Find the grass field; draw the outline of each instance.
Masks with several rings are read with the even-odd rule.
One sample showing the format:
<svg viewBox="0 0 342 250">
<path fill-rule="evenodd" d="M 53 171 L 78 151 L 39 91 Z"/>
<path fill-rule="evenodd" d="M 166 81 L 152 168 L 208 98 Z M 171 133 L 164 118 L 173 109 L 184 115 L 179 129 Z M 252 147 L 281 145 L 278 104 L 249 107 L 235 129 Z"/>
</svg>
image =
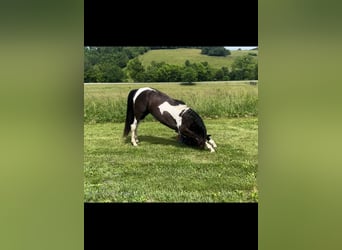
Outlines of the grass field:
<svg viewBox="0 0 342 250">
<path fill-rule="evenodd" d="M 226 67 L 230 68 L 231 63 L 239 56 L 246 55 L 249 53 L 254 53 L 258 55 L 258 50 L 237 50 L 231 51 L 231 55 L 225 57 L 215 56 L 210 56 L 201 54 L 201 49 L 185 49 L 179 48 L 181 49 L 171 49 L 155 50 L 151 50 L 144 54 L 139 56 L 139 59 L 145 67 L 151 64 L 152 61 L 160 62 L 163 61 L 169 64 L 180 65 L 184 65 L 185 61 L 188 60 L 193 63 L 196 62 L 208 62 L 209 65 L 214 68 L 219 68 Z"/>
<path fill-rule="evenodd" d="M 85 85 L 84 90 L 84 119 L 85 123 L 118 122 L 122 122 L 125 120 L 126 108 L 126 104 L 128 92 L 132 89 L 146 86 L 150 86 L 166 93 L 176 99 L 182 100 L 199 113 L 203 118 L 220 118 L 256 117 L 258 113 L 257 107 L 258 97 L 258 87 L 249 85 L 248 82 L 205 82 L 199 83 L 193 86 L 181 85 L 178 83 L 161 83 L 157 84 L 147 83 L 146 85 L 136 84 L 93 84 Z M 154 119 L 150 116 L 146 116 L 146 120 L 151 121 Z"/>
<path fill-rule="evenodd" d="M 244 84 L 210 83 L 191 86 L 181 86 L 177 84 L 158 84 L 151 86 L 162 90 L 176 98 L 182 97 L 189 106 L 205 107 L 209 100 L 221 111 L 213 116 L 204 116 L 204 121 L 209 132 L 218 145 L 218 151 L 214 153 L 185 146 L 176 141 L 176 133 L 158 122 L 150 118 L 142 122 L 139 127 L 139 135 L 140 143 L 138 147 L 133 147 L 128 140 L 122 137 L 124 124 L 119 116 L 111 122 L 91 119 L 85 119 L 84 130 L 84 202 L 258 202 L 257 174 L 258 162 L 258 115 L 252 114 L 235 117 L 229 117 L 227 111 L 230 107 L 220 104 L 221 99 L 227 100 L 234 92 L 237 100 L 249 95 L 257 100 L 257 87 Z M 129 90 L 138 87 L 133 84 L 111 85 L 85 85 L 85 104 L 94 105 L 112 100 L 113 112 L 121 107 L 126 108 L 126 98 Z M 110 111 L 106 109 L 95 109 L 98 117 Z M 85 118 L 87 109 L 90 107 L 85 105 Z M 241 107 L 248 104 L 240 102 Z"/>
</svg>

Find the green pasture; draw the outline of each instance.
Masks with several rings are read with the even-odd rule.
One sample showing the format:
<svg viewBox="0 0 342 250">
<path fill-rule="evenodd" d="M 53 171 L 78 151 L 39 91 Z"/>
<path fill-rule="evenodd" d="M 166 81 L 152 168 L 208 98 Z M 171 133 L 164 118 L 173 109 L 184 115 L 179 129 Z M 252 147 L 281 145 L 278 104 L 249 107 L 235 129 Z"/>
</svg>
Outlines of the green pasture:
<svg viewBox="0 0 342 250">
<path fill-rule="evenodd" d="M 215 153 L 186 146 L 176 141 L 176 132 L 154 120 L 150 115 L 139 125 L 138 133 L 140 142 L 138 147 L 132 147 L 129 138 L 122 137 L 124 126 L 123 117 L 117 114 L 107 120 L 100 119 L 107 113 L 125 110 L 128 90 L 149 85 L 131 84 L 108 84 L 84 85 L 85 109 L 84 138 L 84 202 L 258 202 L 257 172 L 258 166 L 258 130 L 257 105 L 257 87 L 239 83 L 205 83 L 192 86 L 183 86 L 175 84 L 154 84 L 150 86 L 159 89 L 178 99 L 183 99 L 190 107 L 194 106 L 200 110 L 209 105 L 221 110 L 214 115 L 209 112 L 203 116 L 208 132 L 217 143 L 219 149 Z M 246 111 L 237 116 L 230 116 L 229 103 L 233 103 L 225 99 L 235 99 L 236 104 L 253 106 L 254 112 Z M 237 101 L 247 95 L 255 101 L 252 103 Z M 92 119 L 87 119 L 87 111 L 89 112 L 91 105 L 95 107 L 93 111 L 94 115 Z M 107 109 L 100 104 L 110 102 L 111 109 Z M 250 108 L 241 107 L 241 110 L 249 110 Z M 222 105 L 225 101 L 229 105 Z"/>
</svg>

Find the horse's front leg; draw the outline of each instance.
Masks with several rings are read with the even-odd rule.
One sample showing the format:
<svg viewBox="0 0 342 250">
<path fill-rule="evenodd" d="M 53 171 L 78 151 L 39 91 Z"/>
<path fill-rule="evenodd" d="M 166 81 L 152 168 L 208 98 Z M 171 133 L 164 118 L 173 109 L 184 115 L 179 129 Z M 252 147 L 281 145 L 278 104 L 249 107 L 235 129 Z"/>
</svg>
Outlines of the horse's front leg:
<svg viewBox="0 0 342 250">
<path fill-rule="evenodd" d="M 215 150 L 213 146 L 209 143 L 206 141 L 205 144 L 206 148 L 210 150 L 210 152 L 215 152 Z"/>
<path fill-rule="evenodd" d="M 138 123 L 136 119 L 134 119 L 133 123 L 131 125 L 131 142 L 133 146 L 138 146 L 137 141 L 138 143 L 137 133 L 137 129 Z"/>
<path fill-rule="evenodd" d="M 207 143 L 208 144 L 211 146 L 212 146 L 212 147 L 215 151 L 217 147 L 217 145 L 214 140 L 209 136 L 211 135 L 207 135 L 207 142 L 206 140 Z M 208 147 L 208 146 L 207 144 L 207 147 Z"/>
</svg>

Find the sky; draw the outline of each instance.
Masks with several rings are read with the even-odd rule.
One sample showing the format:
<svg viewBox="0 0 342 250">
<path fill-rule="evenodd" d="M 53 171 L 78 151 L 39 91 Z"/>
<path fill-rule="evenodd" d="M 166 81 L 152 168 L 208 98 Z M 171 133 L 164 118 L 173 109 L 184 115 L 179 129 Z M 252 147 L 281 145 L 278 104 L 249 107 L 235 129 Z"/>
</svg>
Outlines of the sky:
<svg viewBox="0 0 342 250">
<path fill-rule="evenodd" d="M 225 46 L 226 49 L 231 50 L 239 50 L 237 49 L 241 48 L 241 50 L 248 50 L 258 47 L 258 46 L 247 47 L 245 46 L 239 46 L 241 47 L 237 46 L 235 47 Z"/>
</svg>

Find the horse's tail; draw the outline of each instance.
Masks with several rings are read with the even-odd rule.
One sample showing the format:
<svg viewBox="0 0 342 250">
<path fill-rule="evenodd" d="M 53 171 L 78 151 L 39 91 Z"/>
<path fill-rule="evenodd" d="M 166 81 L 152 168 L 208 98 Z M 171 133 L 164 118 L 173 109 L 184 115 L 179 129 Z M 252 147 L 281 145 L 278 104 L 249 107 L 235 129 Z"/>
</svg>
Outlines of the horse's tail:
<svg viewBox="0 0 342 250">
<path fill-rule="evenodd" d="M 125 126 L 123 136 L 127 136 L 130 131 L 130 125 L 133 123 L 134 119 L 133 101 L 133 98 L 135 94 L 138 89 L 135 89 L 130 91 L 127 100 L 127 106 L 126 115 Z"/>
</svg>

